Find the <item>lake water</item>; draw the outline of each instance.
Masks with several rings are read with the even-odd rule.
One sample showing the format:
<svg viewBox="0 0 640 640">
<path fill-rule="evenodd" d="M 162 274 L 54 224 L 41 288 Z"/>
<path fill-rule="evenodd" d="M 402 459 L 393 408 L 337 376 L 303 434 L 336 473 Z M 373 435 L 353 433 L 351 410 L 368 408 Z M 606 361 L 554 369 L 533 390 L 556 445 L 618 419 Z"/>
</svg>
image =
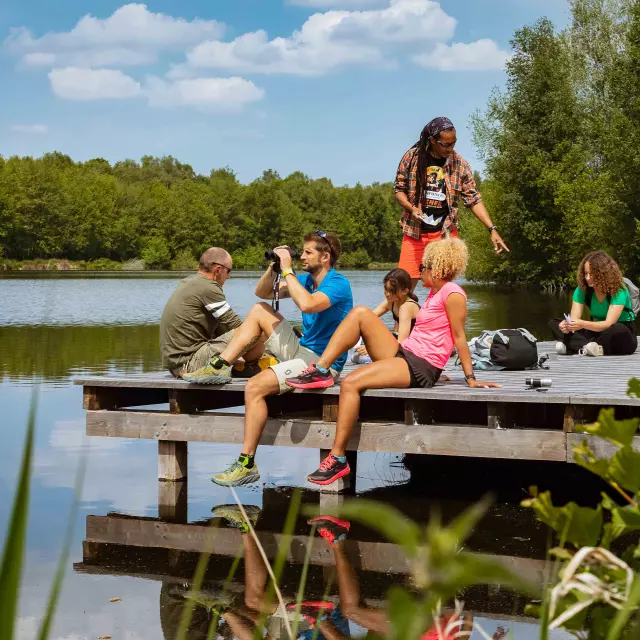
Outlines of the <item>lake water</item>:
<svg viewBox="0 0 640 640">
<path fill-rule="evenodd" d="M 77 640 L 109 636 L 116 638 L 173 638 L 177 627 L 175 602 L 181 602 L 180 587 L 193 569 L 191 557 L 141 545 L 91 547 L 99 567 L 82 567 L 86 517 L 124 514 L 138 518 L 157 518 L 157 450 L 153 442 L 85 438 L 81 388 L 73 385 L 74 376 L 159 370 L 158 323 L 165 302 L 177 284 L 178 275 L 155 277 L 146 276 L 19 275 L 0 279 L 0 393 L 2 446 L 0 450 L 0 528 L 5 531 L 19 466 L 30 399 L 38 389 L 37 428 L 25 580 L 20 605 L 19 639 L 35 637 L 73 502 L 75 475 L 82 454 L 89 457 L 67 574 L 52 637 Z M 435 507 L 448 519 L 492 488 L 498 500 L 469 543 L 470 550 L 536 560 L 544 560 L 547 534 L 530 513 L 517 506 L 531 483 L 550 487 L 559 492 L 575 482 L 574 470 L 545 465 L 434 458 L 407 459 L 395 454 L 372 454 L 359 457 L 357 491 L 393 504 L 418 521 L 425 522 Z M 540 339 L 551 339 L 545 323 L 570 307 L 567 295 L 548 295 L 527 290 L 509 291 L 469 284 L 468 338 L 483 329 L 526 326 Z M 243 503 L 262 508 L 258 528 L 283 526 L 291 487 L 304 486 L 306 474 L 318 464 L 318 451 L 264 448 L 258 453 L 264 483 L 238 491 Z M 214 507 L 233 502 L 229 491 L 211 483 L 209 478 L 237 455 L 237 446 L 197 444 L 190 446 L 188 521 L 208 522 Z M 500 623 L 515 628 L 518 637 L 536 637 L 536 626 L 518 617 L 525 602 L 501 589 L 482 587 L 465 594 L 467 605 L 490 636 Z M 253 290 L 258 273 L 234 273 L 224 289 L 236 312 L 243 316 L 255 301 Z M 382 298 L 382 272 L 345 272 L 352 282 L 355 303 L 375 306 Z M 391 567 L 389 572 L 359 570 L 360 599 L 369 603 L 381 602 L 388 587 L 399 580 Z M 189 638 L 206 638 L 207 608 L 200 605 L 191 626 Z M 229 565 L 219 558 L 206 576 L 212 583 L 224 579 Z M 352 620 L 337 637 L 365 637 L 366 631 Z M 322 594 L 324 572 L 313 566 L 309 583 Z M 281 310 L 288 319 L 299 322 L 299 313 L 291 301 L 283 301 Z M 246 562 L 236 581 L 241 586 L 248 575 L 247 589 L 256 587 Z M 380 539 L 354 525 L 353 539 L 375 541 Z M 226 621 L 213 637 L 234 637 Z M 303 502 L 317 502 L 317 494 L 305 489 Z M 302 517 L 296 525 L 297 534 L 309 531 Z M 296 567 L 288 567 L 295 582 Z M 569 497 L 556 492 L 558 501 Z"/>
</svg>

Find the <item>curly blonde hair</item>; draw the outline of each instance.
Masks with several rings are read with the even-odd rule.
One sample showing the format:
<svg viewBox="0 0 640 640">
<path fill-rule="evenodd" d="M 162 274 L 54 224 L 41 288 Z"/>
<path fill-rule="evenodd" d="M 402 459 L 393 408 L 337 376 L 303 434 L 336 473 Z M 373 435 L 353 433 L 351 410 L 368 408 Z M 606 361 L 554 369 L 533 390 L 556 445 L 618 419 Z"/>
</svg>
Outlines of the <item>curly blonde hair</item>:
<svg viewBox="0 0 640 640">
<path fill-rule="evenodd" d="M 590 286 L 598 289 L 604 291 L 605 295 L 613 296 L 624 287 L 622 272 L 614 259 L 604 251 L 595 251 L 587 254 L 582 260 L 578 268 L 577 278 L 579 287 L 582 291 L 586 291 Z M 585 277 L 585 266 L 587 262 L 590 264 L 591 285 L 588 284 Z"/>
<path fill-rule="evenodd" d="M 454 237 L 449 237 L 439 241 L 429 243 L 425 249 L 423 256 L 422 263 L 426 268 L 431 270 L 433 278 L 447 281 L 451 281 L 463 274 L 467 266 L 468 258 L 468 250 L 466 244 L 458 238 Z"/>
</svg>

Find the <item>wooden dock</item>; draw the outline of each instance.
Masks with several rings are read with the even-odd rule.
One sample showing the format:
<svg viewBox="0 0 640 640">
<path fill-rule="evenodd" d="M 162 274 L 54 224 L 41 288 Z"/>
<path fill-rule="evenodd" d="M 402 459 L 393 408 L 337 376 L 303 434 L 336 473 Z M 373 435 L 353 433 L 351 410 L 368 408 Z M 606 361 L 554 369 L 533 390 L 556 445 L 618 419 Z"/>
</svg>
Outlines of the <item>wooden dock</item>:
<svg viewBox="0 0 640 640">
<path fill-rule="evenodd" d="M 480 372 L 478 377 L 502 383 L 502 389 L 467 389 L 461 371 L 450 365 L 446 371 L 453 381 L 438 384 L 432 389 L 379 389 L 363 393 L 360 420 L 348 445 L 352 462 L 359 451 L 572 462 L 573 445 L 582 441 L 584 434 L 574 433 L 576 424 L 593 422 L 601 408 L 614 407 L 620 417 L 640 416 L 640 399 L 626 395 L 628 379 L 640 376 L 640 352 L 626 357 L 604 357 L 556 356 L 553 343 L 538 343 L 539 354 L 550 353 L 549 370 L 510 372 Z M 88 436 L 139 438 L 158 441 L 160 480 L 182 480 L 187 478 L 187 442 L 243 443 L 243 414 L 236 409 L 244 404 L 244 381 L 218 386 L 190 384 L 163 372 L 137 375 L 78 378 L 75 383 L 83 386 L 86 430 Z M 331 446 L 335 431 L 339 385 L 323 391 L 297 391 L 268 399 L 269 418 L 260 444 L 266 445 L 315 448 L 323 455 Z M 542 392 L 525 388 L 525 378 L 552 378 L 552 388 Z M 607 443 L 591 438 L 596 451 L 607 453 Z M 640 450 L 640 436 L 635 444 Z"/>
</svg>

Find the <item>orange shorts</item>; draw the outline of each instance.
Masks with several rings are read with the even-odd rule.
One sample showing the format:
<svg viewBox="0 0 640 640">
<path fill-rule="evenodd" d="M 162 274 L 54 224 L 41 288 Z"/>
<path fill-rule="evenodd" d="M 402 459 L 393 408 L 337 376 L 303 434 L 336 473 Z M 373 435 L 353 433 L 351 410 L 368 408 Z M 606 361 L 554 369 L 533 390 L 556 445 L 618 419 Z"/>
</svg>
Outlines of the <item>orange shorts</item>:
<svg viewBox="0 0 640 640">
<path fill-rule="evenodd" d="M 423 232 L 420 239 L 415 239 L 403 234 L 400 257 L 398 267 L 407 271 L 412 279 L 420 278 L 419 266 L 422 262 L 424 251 L 428 244 L 442 239 L 442 232 L 426 233 Z M 450 236 L 457 237 L 458 233 L 456 229 Z"/>
</svg>

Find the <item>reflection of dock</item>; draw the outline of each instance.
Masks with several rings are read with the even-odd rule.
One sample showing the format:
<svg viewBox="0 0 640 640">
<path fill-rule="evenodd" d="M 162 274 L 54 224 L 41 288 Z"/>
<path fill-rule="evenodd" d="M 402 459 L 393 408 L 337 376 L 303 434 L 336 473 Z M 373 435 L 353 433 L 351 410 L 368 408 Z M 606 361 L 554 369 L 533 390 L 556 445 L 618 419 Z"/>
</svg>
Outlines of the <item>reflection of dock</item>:
<svg viewBox="0 0 640 640">
<path fill-rule="evenodd" d="M 574 432 L 576 425 L 593 420 L 601 407 L 615 406 L 620 417 L 640 415 L 640 399 L 626 395 L 627 381 L 631 376 L 640 377 L 640 357 L 593 358 L 557 357 L 554 352 L 549 362 L 552 369 L 542 372 L 492 372 L 487 376 L 505 385 L 499 390 L 473 390 L 466 388 L 458 372 L 453 372 L 454 382 L 438 384 L 434 389 L 384 389 L 368 391 L 363 395 L 359 422 L 348 445 L 351 452 L 364 451 L 567 462 L 572 462 L 572 445 L 581 441 L 584 435 Z M 218 388 L 189 384 L 165 374 L 145 374 L 126 377 L 95 377 L 75 380 L 84 387 L 87 435 L 150 439 L 159 442 L 160 479 L 177 480 L 187 478 L 187 442 L 242 443 L 244 417 L 236 413 L 223 413 L 222 409 L 244 406 L 243 384 L 236 382 Z M 269 417 L 261 442 L 267 445 L 329 449 L 334 438 L 339 386 L 322 391 L 297 392 L 268 399 Z M 542 393 L 525 389 L 525 378 L 542 375 L 553 378 L 553 387 Z M 168 410 L 146 410 L 135 407 L 168 404 Z M 553 343 L 540 343 L 539 352 L 551 351 Z M 602 442 L 595 441 L 596 450 L 606 448 Z"/>
<path fill-rule="evenodd" d="M 107 516 L 87 516 L 84 549 L 85 562 L 92 562 L 101 545 L 118 545 L 151 549 L 159 549 L 198 554 L 210 549 L 213 556 L 234 557 L 242 552 L 242 534 L 236 529 L 214 527 L 200 523 L 184 524 L 168 523 L 156 519 L 111 515 Z M 404 553 L 398 545 L 385 542 L 361 541 L 348 539 L 345 544 L 349 557 L 358 558 L 358 568 L 363 571 L 393 575 L 410 573 Z M 258 531 L 257 536 L 268 558 L 273 559 L 281 545 L 288 546 L 287 562 L 292 565 L 303 565 L 309 542 L 308 535 L 294 535 L 288 538 L 279 533 Z M 521 557 L 487 554 L 476 555 L 499 562 L 521 576 L 537 584 L 542 584 L 545 561 Z M 311 540 L 310 565 L 325 567 L 333 566 L 333 557 L 325 541 L 317 537 Z"/>
</svg>

